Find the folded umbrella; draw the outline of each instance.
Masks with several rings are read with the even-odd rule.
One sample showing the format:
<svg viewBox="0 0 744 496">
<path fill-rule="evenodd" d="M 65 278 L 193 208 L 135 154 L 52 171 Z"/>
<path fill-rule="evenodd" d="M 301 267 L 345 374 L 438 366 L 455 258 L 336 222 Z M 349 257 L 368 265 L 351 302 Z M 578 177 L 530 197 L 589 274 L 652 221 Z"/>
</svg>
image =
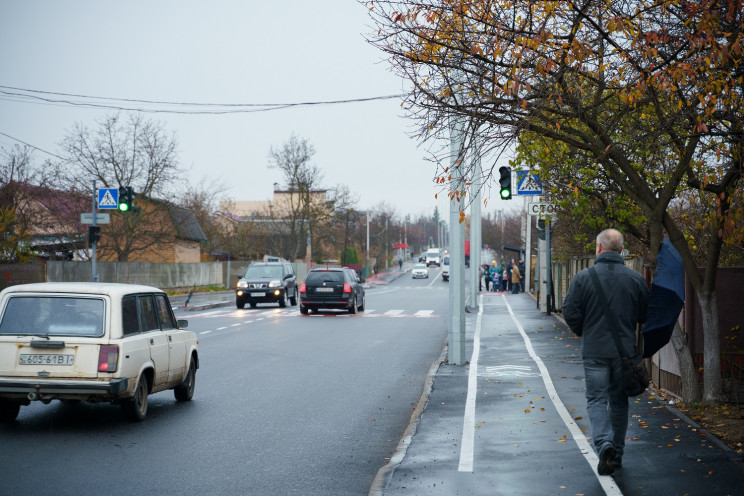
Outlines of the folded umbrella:
<svg viewBox="0 0 744 496">
<path fill-rule="evenodd" d="M 656 270 L 649 297 L 649 303 L 646 321 L 643 328 L 644 346 L 644 357 L 649 357 L 653 355 L 670 341 L 672 333 L 684 303 L 684 274 L 683 263 L 680 255 L 668 239 L 664 238 L 658 254 Z"/>
</svg>

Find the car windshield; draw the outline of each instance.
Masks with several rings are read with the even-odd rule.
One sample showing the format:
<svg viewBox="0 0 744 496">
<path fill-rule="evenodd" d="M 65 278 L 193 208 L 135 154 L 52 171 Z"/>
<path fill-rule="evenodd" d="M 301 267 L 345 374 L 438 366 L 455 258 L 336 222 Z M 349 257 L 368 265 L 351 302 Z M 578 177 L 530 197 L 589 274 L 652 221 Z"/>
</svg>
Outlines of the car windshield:
<svg viewBox="0 0 744 496">
<path fill-rule="evenodd" d="M 342 271 L 311 271 L 307 276 L 306 283 L 311 284 L 321 284 L 325 282 L 335 283 L 344 282 L 344 277 Z"/>
<path fill-rule="evenodd" d="M 0 322 L 0 335 L 74 336 L 82 336 L 93 337 L 102 336 L 104 327 L 104 300 L 100 298 L 60 296 L 13 296 L 8 301 Z"/>
<path fill-rule="evenodd" d="M 256 266 L 249 266 L 244 277 L 246 279 L 282 279 L 282 267 L 278 265 L 258 265 Z"/>
<path fill-rule="evenodd" d="M 425 269 L 427 268 L 425 264 L 416 264 L 414 267 L 414 269 Z"/>
</svg>

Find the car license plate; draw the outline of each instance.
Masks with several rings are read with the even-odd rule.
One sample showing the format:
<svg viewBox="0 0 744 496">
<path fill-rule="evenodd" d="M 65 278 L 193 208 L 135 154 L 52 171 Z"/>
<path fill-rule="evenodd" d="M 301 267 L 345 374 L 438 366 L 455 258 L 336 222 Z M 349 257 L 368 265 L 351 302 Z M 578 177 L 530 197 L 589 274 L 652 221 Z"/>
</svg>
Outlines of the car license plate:
<svg viewBox="0 0 744 496">
<path fill-rule="evenodd" d="M 253 292 L 255 293 L 250 293 L 250 296 L 253 297 L 264 297 L 265 295 L 265 293 L 261 292 Z"/>
<path fill-rule="evenodd" d="M 316 292 L 330 293 L 334 291 L 334 289 L 333 288 L 325 287 L 318 287 L 317 289 L 316 287 Z"/>
<path fill-rule="evenodd" d="M 73 365 L 74 359 L 73 355 L 53 354 L 20 354 L 19 364 L 24 365 L 58 365 L 69 366 Z"/>
</svg>

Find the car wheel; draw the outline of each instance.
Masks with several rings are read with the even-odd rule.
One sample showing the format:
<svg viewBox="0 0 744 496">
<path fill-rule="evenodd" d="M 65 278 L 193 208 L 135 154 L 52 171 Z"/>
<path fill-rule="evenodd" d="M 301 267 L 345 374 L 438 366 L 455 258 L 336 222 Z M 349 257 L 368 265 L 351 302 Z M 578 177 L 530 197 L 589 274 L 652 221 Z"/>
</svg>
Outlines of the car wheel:
<svg viewBox="0 0 744 496">
<path fill-rule="evenodd" d="M 365 293 L 362 297 L 362 301 L 361 306 L 358 307 L 359 311 L 363 312 L 365 310 L 366 302 L 366 295 Z"/>
<path fill-rule="evenodd" d="M 236 307 L 239 309 L 243 309 L 245 305 L 245 301 L 238 297 L 236 297 Z"/>
<path fill-rule="evenodd" d="M 20 403 L 12 401 L 5 399 L 0 399 L 0 422 L 10 422 L 14 421 L 17 417 L 19 413 L 20 409 Z"/>
<path fill-rule="evenodd" d="M 278 303 L 280 308 L 285 308 L 287 307 L 288 299 L 288 295 L 286 291 L 285 290 L 281 298 Z"/>
<path fill-rule="evenodd" d="M 296 306 L 298 302 L 297 296 L 297 287 L 295 287 L 293 295 L 290 299 L 290 303 L 292 306 Z"/>
<path fill-rule="evenodd" d="M 355 296 L 348 311 L 351 314 L 356 314 L 357 312 L 357 300 Z"/>
<path fill-rule="evenodd" d="M 300 308 L 300 313 L 304 315 L 307 315 L 308 313 L 308 308 L 301 305 Z"/>
<path fill-rule="evenodd" d="M 196 366 L 193 356 L 190 361 L 189 369 L 183 383 L 174 388 L 174 396 L 177 401 L 189 401 L 192 399 L 195 387 L 195 382 Z"/>
<path fill-rule="evenodd" d="M 141 421 L 146 417 L 148 405 L 148 387 L 147 380 L 144 375 L 141 375 L 138 381 L 132 398 L 128 398 L 123 401 L 122 406 L 125 415 L 129 420 L 136 421 Z"/>
</svg>

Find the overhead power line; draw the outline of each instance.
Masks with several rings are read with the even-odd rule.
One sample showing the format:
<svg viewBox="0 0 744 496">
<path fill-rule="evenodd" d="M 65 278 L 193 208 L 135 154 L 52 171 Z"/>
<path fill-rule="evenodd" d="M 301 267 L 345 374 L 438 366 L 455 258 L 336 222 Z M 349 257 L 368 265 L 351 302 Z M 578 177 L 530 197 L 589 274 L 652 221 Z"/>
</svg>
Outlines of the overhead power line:
<svg viewBox="0 0 744 496">
<path fill-rule="evenodd" d="M 155 113 L 188 114 L 198 115 L 203 114 L 219 115 L 225 114 L 263 112 L 296 107 L 322 106 L 358 103 L 402 98 L 407 95 L 399 94 L 349 99 L 284 103 L 220 103 L 163 101 L 97 96 L 28 89 L 0 85 L 0 93 L 15 101 L 27 101 L 42 102 L 54 105 L 66 105 L 96 108 Z M 124 107 L 124 103 L 133 105 Z"/>
</svg>

